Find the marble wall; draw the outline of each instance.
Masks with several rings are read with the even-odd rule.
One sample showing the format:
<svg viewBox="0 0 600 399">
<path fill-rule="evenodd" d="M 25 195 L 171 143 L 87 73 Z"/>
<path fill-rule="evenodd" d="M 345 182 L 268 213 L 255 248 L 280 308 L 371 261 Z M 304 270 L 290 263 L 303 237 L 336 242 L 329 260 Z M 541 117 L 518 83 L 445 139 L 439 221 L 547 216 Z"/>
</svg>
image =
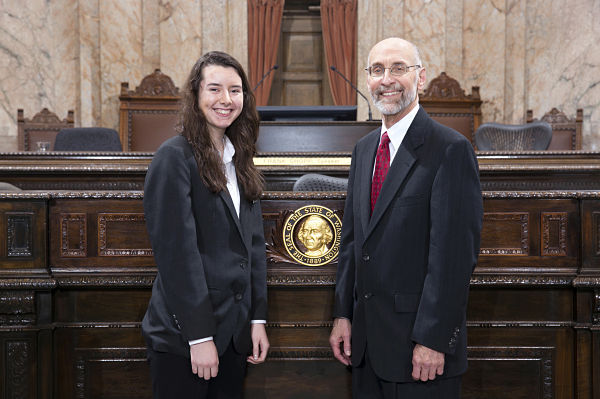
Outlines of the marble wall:
<svg viewBox="0 0 600 399">
<path fill-rule="evenodd" d="M 496 121 L 507 123 L 524 123 L 527 108 L 533 110 L 534 117 L 540 117 L 555 107 L 574 119 L 577 108 L 582 108 L 584 113 L 583 149 L 600 151 L 600 0 L 408 0 L 400 1 L 378 0 L 359 0 L 358 25 L 373 29 L 362 29 L 358 39 L 358 71 L 364 69 L 369 51 L 373 44 L 386 37 L 395 36 L 406 38 L 419 46 L 429 79 L 436 77 L 443 71 L 460 82 L 468 94 L 473 86 L 479 86 L 482 100 L 483 122 Z M 359 118 L 366 118 L 366 107 L 361 100 L 359 104 Z M 359 74 L 358 88 L 366 88 L 365 74 Z"/>
<path fill-rule="evenodd" d="M 247 65 L 247 10 L 246 0 L 0 0 L 0 152 L 17 150 L 17 108 L 24 108 L 27 119 L 46 106 L 62 119 L 70 108 L 75 110 L 75 126 L 103 126 L 117 129 L 120 83 L 127 80 L 134 89 L 143 77 L 158 67 L 181 88 L 194 61 L 204 52 L 217 49 L 227 51 Z M 600 0 L 358 0 L 358 22 L 361 33 L 358 38 L 358 71 L 364 69 L 369 48 L 383 37 L 396 36 L 407 38 L 419 45 L 430 79 L 444 71 L 459 81 L 468 93 L 472 86 L 479 86 L 483 104 L 483 120 L 522 123 L 527 109 L 532 109 L 535 117 L 540 117 L 554 106 L 573 118 L 578 107 L 584 110 L 584 149 L 600 151 Z M 359 100 L 359 119 L 366 119 L 366 106 Z M 364 73 L 359 73 L 358 88 L 366 88 Z"/>
<path fill-rule="evenodd" d="M 223 50 L 231 54 L 247 67 L 247 6 L 245 0 L 26 0 L 0 0 L 0 119 L 0 151 L 15 151 L 17 147 L 17 108 L 24 108 L 25 118 L 31 118 L 45 106 L 61 119 L 65 118 L 69 109 L 75 110 L 75 126 L 100 126 L 118 129 L 118 115 L 120 87 L 121 82 L 129 82 L 132 90 L 139 84 L 142 78 L 158 68 L 171 77 L 178 87 L 182 87 L 193 64 L 200 55 L 209 50 Z"/>
</svg>

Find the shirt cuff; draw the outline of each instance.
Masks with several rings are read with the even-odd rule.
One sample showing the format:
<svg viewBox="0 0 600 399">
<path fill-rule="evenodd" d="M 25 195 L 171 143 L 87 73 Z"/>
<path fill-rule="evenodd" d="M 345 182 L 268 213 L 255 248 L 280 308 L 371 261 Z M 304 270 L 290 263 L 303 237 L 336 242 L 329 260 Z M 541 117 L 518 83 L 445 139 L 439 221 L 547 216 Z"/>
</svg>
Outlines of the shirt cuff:
<svg viewBox="0 0 600 399">
<path fill-rule="evenodd" d="M 209 337 L 208 337 L 200 339 L 189 341 L 189 345 L 191 346 L 197 344 L 213 340 L 213 337 L 211 336 Z"/>
<path fill-rule="evenodd" d="M 251 320 L 251 324 L 266 324 L 266 320 Z"/>
</svg>

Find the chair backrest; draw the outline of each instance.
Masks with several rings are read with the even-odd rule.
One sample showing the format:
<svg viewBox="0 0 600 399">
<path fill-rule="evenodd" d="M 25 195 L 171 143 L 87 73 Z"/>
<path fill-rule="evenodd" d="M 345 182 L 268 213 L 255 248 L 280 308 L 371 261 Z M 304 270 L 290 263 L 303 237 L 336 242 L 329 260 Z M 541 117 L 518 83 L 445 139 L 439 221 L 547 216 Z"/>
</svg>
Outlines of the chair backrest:
<svg viewBox="0 0 600 399">
<path fill-rule="evenodd" d="M 553 134 L 548 150 L 560 151 L 561 150 L 582 150 L 583 109 L 577 109 L 575 119 L 570 119 L 562 112 L 554 108 L 541 118 L 541 121 L 549 123 L 552 128 Z M 538 120 L 533 118 L 533 114 L 532 110 L 527 110 L 527 123 L 536 121 Z"/>
<path fill-rule="evenodd" d="M 348 182 L 348 178 L 340 178 L 317 174 L 305 174 L 299 178 L 294 184 L 293 191 L 347 191 Z"/>
<path fill-rule="evenodd" d="M 5 182 L 0 182 L 0 191 L 22 191 L 22 189 L 9 183 Z"/>
<path fill-rule="evenodd" d="M 139 86 L 134 90 L 129 90 L 129 85 L 126 81 L 121 83 L 120 108 L 119 116 L 120 120 L 119 132 L 124 151 L 155 151 L 163 141 L 175 134 L 175 127 L 179 106 L 179 91 L 169 76 L 156 69 L 153 73 L 143 78 Z"/>
<path fill-rule="evenodd" d="M 534 122 L 533 123 L 522 125 L 510 125 L 495 123 L 485 123 L 480 126 L 475 134 L 475 141 L 477 149 L 483 151 L 512 151 L 535 150 L 546 150 L 552 138 L 552 128 L 547 122 Z"/>
<path fill-rule="evenodd" d="M 482 102 L 480 98 L 479 87 L 473 85 L 471 94 L 467 96 L 457 80 L 442 72 L 439 76 L 433 79 L 429 84 L 425 91 L 419 95 L 419 103 L 431 117 L 440 123 L 456 130 L 469 139 L 474 146 L 474 133 L 481 124 L 481 106 Z"/>
<path fill-rule="evenodd" d="M 119 138 L 118 132 L 113 129 L 98 127 L 84 127 L 78 128 L 61 129 L 57 136 L 54 147 L 54 151 L 122 151 L 122 147 Z"/>
<path fill-rule="evenodd" d="M 70 110 L 67 113 L 67 117 L 61 121 L 54 113 L 45 108 L 30 119 L 25 118 L 23 109 L 18 109 L 17 115 L 18 135 L 18 149 L 21 151 L 36 151 L 39 149 L 50 151 L 54 149 L 54 144 L 56 136 L 61 129 L 66 128 L 72 128 L 74 125 L 74 111 Z"/>
</svg>

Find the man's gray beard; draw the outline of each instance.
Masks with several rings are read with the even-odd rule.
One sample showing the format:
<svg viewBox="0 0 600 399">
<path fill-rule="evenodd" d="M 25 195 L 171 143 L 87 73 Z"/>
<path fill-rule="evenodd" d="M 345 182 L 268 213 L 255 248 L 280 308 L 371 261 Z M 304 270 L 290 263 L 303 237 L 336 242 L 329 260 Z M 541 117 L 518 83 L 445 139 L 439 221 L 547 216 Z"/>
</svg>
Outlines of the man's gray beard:
<svg viewBox="0 0 600 399">
<path fill-rule="evenodd" d="M 418 79 L 418 73 L 414 83 L 414 90 L 410 92 L 403 90 L 401 97 L 399 101 L 395 103 L 386 103 L 382 100 L 377 100 L 375 94 L 371 92 L 370 93 L 373 102 L 377 109 L 384 115 L 395 115 L 403 111 L 411 104 L 415 101 L 417 95 Z M 394 86 L 394 90 L 400 87 L 398 86 Z"/>
</svg>

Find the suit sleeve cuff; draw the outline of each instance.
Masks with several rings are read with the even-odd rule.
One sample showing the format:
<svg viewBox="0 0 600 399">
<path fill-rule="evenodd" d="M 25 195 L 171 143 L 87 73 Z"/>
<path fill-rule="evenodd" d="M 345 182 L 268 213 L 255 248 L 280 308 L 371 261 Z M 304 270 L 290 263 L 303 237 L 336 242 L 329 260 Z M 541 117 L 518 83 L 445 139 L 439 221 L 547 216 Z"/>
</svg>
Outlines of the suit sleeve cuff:
<svg viewBox="0 0 600 399">
<path fill-rule="evenodd" d="M 190 341 L 189 340 L 189 344 L 190 346 L 201 343 L 213 340 L 213 338 L 212 336 L 204 338 Z"/>
</svg>

